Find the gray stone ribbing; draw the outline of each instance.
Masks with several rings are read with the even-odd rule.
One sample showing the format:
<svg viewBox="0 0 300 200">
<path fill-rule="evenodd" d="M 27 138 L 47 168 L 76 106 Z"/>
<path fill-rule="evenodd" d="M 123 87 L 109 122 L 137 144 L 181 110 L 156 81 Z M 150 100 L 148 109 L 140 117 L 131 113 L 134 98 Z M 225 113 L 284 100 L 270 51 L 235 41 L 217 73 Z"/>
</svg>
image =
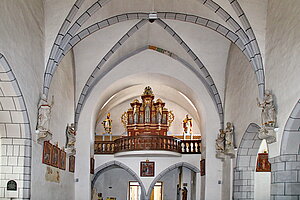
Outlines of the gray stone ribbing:
<svg viewBox="0 0 300 200">
<path fill-rule="evenodd" d="M 258 139 L 258 134 L 259 126 L 253 123 L 251 123 L 246 130 L 243 136 L 242 140 L 238 149 L 237 158 L 236 168 L 234 169 L 233 186 L 233 200 L 254 200 L 254 177 L 256 166 L 256 159 L 259 148 L 262 140 Z"/>
<path fill-rule="evenodd" d="M 283 199 L 296 199 L 296 200 L 300 199 L 300 155 L 298 154 L 289 154 L 285 155 L 282 155 L 272 158 L 269 159 L 272 165 L 271 178 L 271 198 L 272 200 Z"/>
</svg>

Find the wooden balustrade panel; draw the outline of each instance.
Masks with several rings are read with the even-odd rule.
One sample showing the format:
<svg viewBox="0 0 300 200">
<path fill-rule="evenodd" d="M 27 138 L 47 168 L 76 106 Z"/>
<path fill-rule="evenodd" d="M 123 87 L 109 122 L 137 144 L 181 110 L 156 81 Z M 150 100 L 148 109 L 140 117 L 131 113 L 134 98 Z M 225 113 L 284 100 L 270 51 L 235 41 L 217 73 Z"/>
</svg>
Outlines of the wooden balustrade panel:
<svg viewBox="0 0 300 200">
<path fill-rule="evenodd" d="M 94 150 L 95 154 L 113 154 L 115 151 L 115 143 L 112 141 L 96 141 L 94 145 Z"/>
<path fill-rule="evenodd" d="M 201 154 L 201 140 L 182 140 L 180 146 L 182 155 L 183 154 Z"/>
<path fill-rule="evenodd" d="M 94 149 L 95 154 L 111 154 L 121 152 L 141 150 L 163 150 L 176 152 L 184 154 L 201 154 L 201 140 L 181 140 L 174 137 L 169 136 L 149 135 L 144 135 L 142 136 L 131 136 L 119 138 L 114 141 L 96 141 Z"/>
</svg>

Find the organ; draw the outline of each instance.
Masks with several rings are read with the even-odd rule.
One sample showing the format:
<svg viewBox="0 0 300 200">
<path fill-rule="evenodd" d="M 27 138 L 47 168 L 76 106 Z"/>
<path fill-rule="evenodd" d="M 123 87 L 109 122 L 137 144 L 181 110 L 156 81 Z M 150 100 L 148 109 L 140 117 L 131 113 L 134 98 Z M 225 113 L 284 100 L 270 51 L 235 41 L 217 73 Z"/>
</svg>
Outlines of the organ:
<svg viewBox="0 0 300 200">
<path fill-rule="evenodd" d="M 130 108 L 121 116 L 121 120 L 129 136 L 154 135 L 159 135 L 166 136 L 168 130 L 174 119 L 174 114 L 165 107 L 165 103 L 160 99 L 154 100 L 154 95 L 152 90 L 150 86 L 147 86 L 144 90 L 143 94 L 141 96 L 141 103 L 138 99 L 134 99 L 130 104 L 131 108 Z"/>
</svg>

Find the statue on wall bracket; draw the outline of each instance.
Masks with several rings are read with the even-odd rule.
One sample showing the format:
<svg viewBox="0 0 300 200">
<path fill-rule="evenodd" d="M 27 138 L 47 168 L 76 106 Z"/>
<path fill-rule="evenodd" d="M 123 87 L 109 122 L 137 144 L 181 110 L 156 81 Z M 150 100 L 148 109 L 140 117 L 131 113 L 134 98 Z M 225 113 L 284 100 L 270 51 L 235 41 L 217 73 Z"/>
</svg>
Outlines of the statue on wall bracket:
<svg viewBox="0 0 300 200">
<path fill-rule="evenodd" d="M 229 156 L 230 158 L 234 158 L 235 156 L 235 152 L 234 147 L 235 149 L 234 138 L 234 128 L 233 123 L 229 122 L 227 122 L 225 130 L 221 129 L 220 128 L 219 133 L 216 140 L 216 157 L 220 159 L 225 159 L 225 156 Z"/>
<path fill-rule="evenodd" d="M 225 133 L 223 129 L 221 129 L 220 128 L 219 133 L 217 137 L 215 146 L 216 150 L 216 157 L 220 159 L 224 159 L 225 157 L 225 152 L 224 154 L 225 148 Z"/>
<path fill-rule="evenodd" d="M 36 132 L 37 134 L 37 139 L 38 143 L 43 144 L 44 141 L 48 141 L 52 139 L 52 134 L 49 129 L 51 114 L 51 110 L 54 104 L 54 99 L 52 95 L 52 100 L 50 105 L 45 94 L 42 94 L 38 105 L 38 115 Z"/>
<path fill-rule="evenodd" d="M 188 113 L 183 121 L 183 126 L 184 132 L 183 130 L 184 140 L 185 140 L 187 136 L 190 136 L 190 139 L 193 139 L 192 124 L 192 118 L 189 118 Z"/>
<path fill-rule="evenodd" d="M 105 136 L 108 135 L 110 137 L 110 141 L 112 141 L 112 120 L 110 118 L 110 113 L 108 113 L 105 120 L 102 122 L 103 128 L 104 126 L 104 130 L 105 132 L 103 134 L 103 141 L 105 140 Z"/>
<path fill-rule="evenodd" d="M 71 125 L 67 124 L 66 131 L 66 143 L 65 148 L 66 146 L 66 153 L 69 155 L 67 156 L 75 155 L 76 153 L 75 142 L 76 144 L 76 132 L 74 123 L 69 124 Z"/>
<path fill-rule="evenodd" d="M 265 93 L 263 101 L 261 103 L 257 98 L 257 104 L 261 109 L 261 127 L 259 131 L 258 137 L 261 139 L 266 139 L 266 142 L 269 144 L 276 142 L 276 135 L 275 126 L 277 121 L 276 116 L 276 111 L 274 103 L 273 96 L 269 90 L 266 90 Z"/>
<path fill-rule="evenodd" d="M 225 130 L 225 149 L 224 153 L 229 156 L 231 157 L 229 158 L 233 158 L 235 157 L 234 144 L 234 128 L 233 123 L 229 122 L 227 122 Z"/>
</svg>

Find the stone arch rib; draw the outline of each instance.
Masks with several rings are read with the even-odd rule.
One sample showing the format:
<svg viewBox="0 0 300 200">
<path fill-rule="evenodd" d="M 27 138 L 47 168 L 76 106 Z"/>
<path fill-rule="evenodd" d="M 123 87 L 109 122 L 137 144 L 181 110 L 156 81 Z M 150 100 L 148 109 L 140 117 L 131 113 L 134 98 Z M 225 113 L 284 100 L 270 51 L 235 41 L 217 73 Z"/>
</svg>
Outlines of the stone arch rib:
<svg viewBox="0 0 300 200">
<path fill-rule="evenodd" d="M 149 198 L 150 198 L 150 196 L 156 182 L 158 181 L 165 175 L 169 172 L 175 169 L 180 167 L 184 167 L 187 168 L 196 173 L 200 173 L 200 170 L 196 167 L 189 163 L 185 162 L 179 162 L 181 163 L 177 163 L 170 166 L 164 170 L 158 175 L 155 178 L 151 183 L 150 187 L 149 188 L 146 196 Z"/>
<path fill-rule="evenodd" d="M 2 150 L 0 155 L 2 160 L 1 166 L 0 177 L 1 182 L 5 183 L 10 180 L 15 179 L 16 175 L 20 177 L 17 181 L 18 189 L 20 191 L 18 198 L 26 199 L 30 199 L 31 177 L 31 132 L 29 118 L 25 102 L 17 80 L 6 58 L 0 52 L 0 73 L 1 77 L 0 82 L 0 112 L 1 116 L 0 125 L 3 127 L 4 135 L 0 135 L 1 145 Z M 8 162 L 9 158 L 11 160 L 18 160 L 17 164 Z M 2 193 L 0 198 L 7 198 L 6 193 Z M 7 188 L 1 188 L 5 186 L 2 184 L 0 189 L 4 191 Z M 18 149 L 13 151 L 9 151 L 9 149 Z M 22 173 L 18 172 L 22 169 Z"/>
<path fill-rule="evenodd" d="M 299 99 L 296 104 L 287 121 L 285 126 L 282 138 L 280 153 L 281 155 L 290 154 L 300 154 L 300 99 Z"/>
<path fill-rule="evenodd" d="M 91 6 L 74 22 L 70 28 L 69 27 L 71 24 L 75 16 L 82 4 L 85 0 L 77 0 L 73 6 L 72 7 L 68 15 L 64 21 L 55 40 L 55 41 L 51 50 L 44 75 L 44 79 L 43 92 L 44 94 L 48 95 L 50 85 L 56 68 L 59 63 L 64 56 L 63 51 L 64 48 L 72 37 L 78 30 L 93 14 L 111 0 L 99 0 L 97 1 Z"/>
<path fill-rule="evenodd" d="M 130 168 L 124 164 L 118 161 L 110 161 L 100 166 L 95 169 L 95 173 L 92 179 L 92 188 L 93 188 L 95 183 L 97 179 L 103 171 L 103 170 L 108 169 L 110 168 L 108 167 L 116 166 L 122 169 L 123 169 L 134 177 L 139 183 L 141 187 L 142 192 L 141 193 L 143 194 L 141 194 L 143 198 L 145 197 L 146 193 L 145 187 L 139 176 Z"/>
<path fill-rule="evenodd" d="M 260 127 L 257 124 L 251 123 L 247 128 L 244 134 L 238 150 L 237 156 L 236 167 L 234 170 L 233 185 L 234 185 L 233 194 L 233 199 L 235 200 L 250 199 L 254 200 L 254 175 L 256 168 L 256 160 L 258 152 L 260 146 L 262 141 L 258 137 L 258 132 Z"/>
<path fill-rule="evenodd" d="M 237 45 L 244 54 L 250 61 L 250 55 L 247 50 L 242 41 L 237 35 L 222 25 L 208 19 L 203 18 L 198 16 L 179 13 L 167 12 L 159 12 L 158 14 L 159 18 L 169 19 L 183 21 L 200 25 L 204 26 L 213 30 L 222 35 L 227 39 Z M 65 54 L 73 47 L 79 42 L 91 34 L 99 30 L 114 24 L 125 20 L 142 19 L 148 19 L 148 13 L 125 13 L 127 14 L 118 15 L 104 20 L 100 22 L 94 24 L 87 28 L 83 30 L 72 38 L 69 43 L 65 46 L 64 53 Z M 222 129 L 224 125 L 223 118 L 223 111 L 221 101 L 214 84 L 211 84 L 210 86 L 213 92 L 212 96 L 216 101 L 216 106 L 220 117 L 221 125 Z M 196 59 L 196 64 L 202 68 L 203 64 Z M 177 40 L 181 40 L 180 37 L 176 37 L 172 36 Z M 190 56 L 194 56 L 194 53 L 190 53 Z M 82 105 L 80 103 L 79 107 Z M 207 74 L 206 72 L 203 73 Z"/>
<path fill-rule="evenodd" d="M 200 0 L 203 4 L 215 13 L 229 25 L 232 29 L 241 39 L 247 50 L 250 54 L 250 61 L 256 75 L 257 81 L 258 82 L 259 94 L 260 99 L 263 99 L 264 95 L 265 85 L 265 81 L 263 65 L 261 54 L 254 34 L 250 34 L 251 38 L 248 36 L 239 24 L 239 23 L 234 20 L 223 8 L 212 0 Z M 238 8 L 236 2 L 234 5 L 234 9 Z M 230 0 L 230 2 L 234 3 L 236 1 Z M 242 22 L 246 25 L 248 23 L 246 22 Z M 246 17 L 245 19 L 248 21 Z"/>
<path fill-rule="evenodd" d="M 222 102 L 219 94 L 215 84 L 210 74 L 204 65 L 198 57 L 193 51 L 170 26 L 161 20 L 160 19 L 155 21 L 174 38 L 178 43 L 194 61 L 199 68 L 202 74 L 202 77 L 204 77 L 206 81 L 210 88 L 210 95 L 212 92 L 212 97 L 216 106 L 219 115 L 221 127 L 219 128 L 223 129 L 224 127 L 224 116 Z"/>
<path fill-rule="evenodd" d="M 159 48 L 160 49 L 164 51 L 164 52 L 159 51 L 152 48 L 158 48 L 158 47 L 147 45 L 134 51 L 123 57 L 113 64 L 112 65 L 109 69 L 102 73 L 97 77 L 93 77 L 94 81 L 95 82 L 87 82 L 88 85 L 90 85 L 89 89 L 93 89 L 91 88 L 99 81 L 110 71 L 116 66 L 125 60 L 144 51 L 148 49 L 156 51 L 163 54 L 163 55 L 167 55 L 172 58 L 176 60 L 193 72 L 194 72 L 197 77 L 199 78 L 206 88 L 213 99 L 213 93 L 210 93 L 210 87 L 206 82 L 204 77 L 192 66 L 186 61 L 177 55 L 167 50 L 166 50 Z M 81 110 L 85 102 L 88 95 L 91 91 L 86 91 L 86 95 L 84 95 L 84 98 L 80 99 L 80 102 L 78 102 L 75 114 L 75 123 L 77 126 Z"/>
<path fill-rule="evenodd" d="M 50 54 L 47 62 L 46 69 L 44 75 L 44 79 L 43 92 L 44 94 L 48 94 L 49 89 L 51 80 L 52 80 L 53 75 L 51 72 L 51 68 L 52 70 L 53 66 L 58 64 L 58 62 L 56 56 L 55 56 L 60 49 L 61 49 L 60 45 L 61 45 L 62 40 L 66 34 L 67 31 L 73 20 L 75 16 L 82 4 L 85 0 L 77 0 L 72 7 L 64 21 L 54 41 L 54 43 L 50 52 Z"/>
<path fill-rule="evenodd" d="M 300 170 L 299 165 L 300 167 L 300 98 L 296 104 L 291 113 L 287 121 L 283 132 L 280 153 L 280 155 L 269 159 L 271 164 L 271 199 L 295 199 L 300 198 L 300 177 L 299 179 Z M 296 177 L 298 173 L 298 178 Z"/>
<path fill-rule="evenodd" d="M 246 47 L 246 56 L 250 58 L 251 63 L 257 79 L 259 91 L 259 96 L 262 100 L 263 97 L 265 84 L 264 77 L 263 65 L 260 53 L 254 53 L 257 49 L 259 52 L 259 48 L 253 48 L 252 45 L 253 42 L 250 40 L 248 36 L 236 21 L 221 7 L 212 0 L 200 0 L 203 4 L 212 10 L 224 20 L 237 34 L 241 40 L 242 45 Z M 58 64 L 64 56 L 64 49 L 72 37 L 84 23 L 90 17 L 106 3 L 111 0 L 107 0 L 101 1 L 99 0 L 86 10 L 76 21 L 69 30 L 67 35 L 63 35 L 64 39 L 60 38 L 60 44 L 54 48 L 52 48 L 53 52 L 54 58 L 49 58 L 49 61 L 47 65 L 46 70 L 44 77 L 43 93 L 48 94 L 49 88 L 55 71 Z M 212 29 L 218 29 L 220 26 L 216 23 L 211 23 Z M 98 24 L 94 24 L 91 28 L 93 33 L 95 28 L 97 29 Z M 105 23 L 109 24 L 109 20 L 105 22 L 103 22 L 105 27 Z M 222 31 L 222 26 L 219 30 Z"/>
<path fill-rule="evenodd" d="M 141 20 L 130 29 L 108 52 L 102 59 L 98 64 L 88 79 L 80 95 L 75 112 L 75 124 L 77 129 L 77 124 L 81 110 L 90 92 L 94 86 L 95 84 L 95 80 L 97 80 L 102 77 L 100 73 L 101 68 L 117 50 L 129 38 L 147 22 L 146 20 Z M 111 70 L 105 70 L 104 74 L 108 73 Z"/>
<path fill-rule="evenodd" d="M 183 48 L 186 52 L 194 61 L 199 68 L 202 73 L 199 77 L 198 73 L 190 67 L 190 68 L 201 80 L 203 82 L 214 102 L 219 115 L 220 121 L 220 128 L 224 128 L 224 116 L 222 104 L 220 96 L 212 78 L 207 70 L 201 61 L 175 31 L 170 28 L 166 23 L 161 20 L 156 20 L 162 28 L 168 32 Z M 140 28 L 145 24 L 146 20 L 142 19 L 139 23 L 134 26 L 118 41 L 104 57 L 97 66 L 87 81 L 80 95 L 78 103 L 76 108 L 75 115 L 75 124 L 77 128 L 77 126 L 81 110 L 89 94 L 96 82 L 95 80 L 99 73 L 101 68 L 114 52 L 116 52 L 121 45 L 132 35 Z M 176 58 L 182 63 L 186 66 L 191 66 L 177 56 Z M 137 17 L 140 15 L 136 14 L 135 16 Z M 98 80 L 99 82 L 99 77 Z"/>
</svg>

